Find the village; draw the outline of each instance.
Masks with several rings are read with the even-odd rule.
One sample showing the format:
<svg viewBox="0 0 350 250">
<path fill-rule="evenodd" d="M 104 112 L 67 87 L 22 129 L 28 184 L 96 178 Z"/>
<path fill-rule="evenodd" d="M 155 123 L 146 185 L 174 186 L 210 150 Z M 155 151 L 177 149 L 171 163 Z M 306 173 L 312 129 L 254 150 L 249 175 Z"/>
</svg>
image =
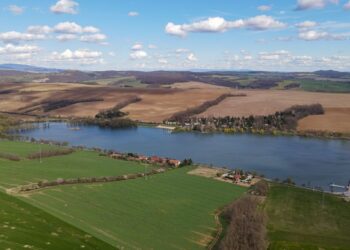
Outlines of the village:
<svg viewBox="0 0 350 250">
<path fill-rule="evenodd" d="M 131 161 L 135 161 L 143 163 L 157 165 L 165 167 L 169 167 L 178 168 L 178 167 L 192 165 L 192 160 L 190 159 L 186 159 L 182 161 L 165 157 L 153 156 L 149 156 L 141 155 L 133 153 L 122 153 L 114 151 L 109 151 L 111 152 L 108 152 L 107 156 L 112 158 L 115 159 L 126 160 Z"/>
</svg>

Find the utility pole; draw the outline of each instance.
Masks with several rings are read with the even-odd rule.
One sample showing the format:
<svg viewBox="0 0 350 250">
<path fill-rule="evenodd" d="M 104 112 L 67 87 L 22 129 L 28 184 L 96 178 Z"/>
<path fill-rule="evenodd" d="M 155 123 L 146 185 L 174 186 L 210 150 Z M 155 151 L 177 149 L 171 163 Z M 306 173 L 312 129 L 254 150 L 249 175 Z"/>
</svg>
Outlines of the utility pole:
<svg viewBox="0 0 350 250">
<path fill-rule="evenodd" d="M 147 180 L 147 171 L 146 173 L 147 169 L 147 165 L 146 164 L 144 165 L 145 169 L 144 171 L 145 177 L 146 182 Z"/>
<path fill-rule="evenodd" d="M 325 195 L 324 191 L 322 191 L 322 209 L 324 209 L 324 203 Z"/>
<path fill-rule="evenodd" d="M 40 144 L 40 152 L 39 150 L 40 154 L 40 163 L 42 163 L 42 149 Z"/>
</svg>

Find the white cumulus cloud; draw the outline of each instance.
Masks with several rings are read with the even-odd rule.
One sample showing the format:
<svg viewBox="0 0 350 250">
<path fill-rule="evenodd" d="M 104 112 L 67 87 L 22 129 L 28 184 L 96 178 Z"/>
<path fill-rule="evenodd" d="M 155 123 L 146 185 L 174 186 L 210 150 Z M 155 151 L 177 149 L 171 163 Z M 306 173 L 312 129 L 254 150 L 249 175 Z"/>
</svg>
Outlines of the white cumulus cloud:
<svg viewBox="0 0 350 250">
<path fill-rule="evenodd" d="M 130 58 L 134 60 L 143 59 L 148 57 L 148 56 L 147 52 L 146 52 L 142 50 L 135 50 L 137 51 L 132 51 L 130 54 Z"/>
<path fill-rule="evenodd" d="M 190 53 L 187 57 L 187 60 L 193 62 L 198 61 L 198 60 L 194 53 Z"/>
<path fill-rule="evenodd" d="M 49 26 L 45 25 L 43 26 L 30 26 L 27 28 L 27 32 L 31 34 L 48 34 L 53 31 L 52 30 Z"/>
<path fill-rule="evenodd" d="M 296 28 L 297 27 L 301 29 L 311 28 L 316 26 L 317 24 L 316 22 L 312 21 L 306 21 L 296 24 Z"/>
<path fill-rule="evenodd" d="M 131 48 L 131 49 L 135 51 L 140 50 L 144 49 L 143 48 L 143 45 L 139 43 L 134 44 Z"/>
<path fill-rule="evenodd" d="M 99 29 L 95 27 L 91 26 L 89 26 L 83 27 L 78 24 L 74 22 L 60 22 L 62 23 L 58 23 L 54 28 L 54 31 L 58 33 L 80 34 L 83 33 L 95 33 L 99 32 Z"/>
<path fill-rule="evenodd" d="M 51 6 L 50 10 L 55 13 L 58 14 L 76 14 L 78 13 L 77 8 L 79 5 L 78 3 L 72 0 L 59 0 L 55 5 Z"/>
<path fill-rule="evenodd" d="M 107 38 L 107 36 L 103 34 L 97 33 L 99 34 L 94 34 L 81 36 L 80 41 L 85 42 L 92 43 L 96 43 L 105 44 L 105 42 Z"/>
<path fill-rule="evenodd" d="M 10 31 L 8 32 L 0 33 L 0 41 L 2 41 L 5 43 L 18 43 L 22 41 L 27 41 L 42 40 L 46 38 L 46 36 L 41 34 L 19 33 L 21 32 L 11 31 Z"/>
<path fill-rule="evenodd" d="M 270 11 L 272 8 L 272 6 L 268 5 L 260 5 L 262 6 L 258 6 L 258 10 L 263 11 Z"/>
<path fill-rule="evenodd" d="M 69 41 L 77 39 L 77 35 L 73 34 L 60 34 L 62 35 L 57 35 L 56 38 L 57 39 L 60 41 L 65 42 L 65 41 Z"/>
<path fill-rule="evenodd" d="M 8 9 L 12 14 L 16 15 L 19 15 L 23 13 L 24 12 L 24 8 L 16 5 L 10 5 L 9 7 L 8 5 Z"/>
<path fill-rule="evenodd" d="M 36 46 L 32 45 L 27 45 L 17 46 L 12 44 L 8 44 L 3 47 L 0 47 L 0 54 L 22 54 L 35 53 L 41 50 L 40 49 L 40 48 Z"/>
<path fill-rule="evenodd" d="M 132 17 L 139 16 L 139 13 L 135 11 L 132 11 L 128 13 L 128 16 Z"/>
<path fill-rule="evenodd" d="M 6 44 L 4 47 L 0 47 L 0 55 L 8 61 L 17 60 L 23 60 L 30 59 L 41 50 L 40 48 L 34 45 L 23 45 L 19 46 L 11 44 Z"/>
<path fill-rule="evenodd" d="M 327 4 L 338 4 L 339 2 L 339 0 L 298 0 L 297 3 L 297 8 L 295 9 L 299 10 L 316 9 L 320 9 L 324 8 Z"/>
<path fill-rule="evenodd" d="M 59 61 L 76 62 L 83 65 L 87 65 L 94 64 L 103 63 L 102 54 L 102 52 L 97 51 L 93 51 L 86 49 L 82 49 L 74 50 L 66 49 L 65 51 L 61 52 L 61 53 L 56 51 L 52 53 L 51 58 L 51 60 L 55 61 Z"/>
<path fill-rule="evenodd" d="M 299 32 L 299 39 L 308 41 L 327 40 L 342 40 L 349 39 L 350 35 L 348 34 L 332 34 L 328 32 L 324 31 L 312 30 L 306 30 L 308 31 L 303 31 Z"/>
<path fill-rule="evenodd" d="M 209 32 L 213 33 L 222 32 L 232 29 L 244 28 L 252 30 L 266 30 L 271 29 L 282 28 L 287 25 L 273 18 L 274 17 L 263 15 L 258 16 L 246 19 L 241 19 L 230 21 L 228 21 L 221 17 L 213 17 L 200 21 L 188 24 L 183 24 L 181 25 L 170 22 L 165 26 L 165 32 L 169 34 L 181 37 L 185 37 L 188 33 L 193 32 Z"/>
</svg>

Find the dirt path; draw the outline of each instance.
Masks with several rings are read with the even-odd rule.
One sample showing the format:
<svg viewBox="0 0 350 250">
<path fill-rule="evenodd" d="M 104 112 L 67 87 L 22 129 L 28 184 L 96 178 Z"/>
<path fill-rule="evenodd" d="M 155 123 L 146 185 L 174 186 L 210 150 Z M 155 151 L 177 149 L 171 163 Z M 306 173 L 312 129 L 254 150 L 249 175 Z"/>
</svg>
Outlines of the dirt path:
<svg viewBox="0 0 350 250">
<path fill-rule="evenodd" d="M 212 250 L 218 242 L 223 231 L 223 227 L 220 221 L 219 215 L 220 217 L 220 215 L 223 211 L 223 209 L 218 211 L 215 214 L 215 222 L 218 228 L 215 238 L 212 241 L 208 246 L 207 248 L 210 250 Z"/>
</svg>

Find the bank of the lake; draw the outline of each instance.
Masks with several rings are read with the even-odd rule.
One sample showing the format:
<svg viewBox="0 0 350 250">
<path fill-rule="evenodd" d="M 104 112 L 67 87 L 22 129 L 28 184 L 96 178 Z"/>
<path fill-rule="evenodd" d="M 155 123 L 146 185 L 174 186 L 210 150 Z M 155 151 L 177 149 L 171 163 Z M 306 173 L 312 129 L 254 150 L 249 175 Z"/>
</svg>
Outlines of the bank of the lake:
<svg viewBox="0 0 350 250">
<path fill-rule="evenodd" d="M 73 130 L 65 123 L 52 123 L 47 127 L 23 132 L 22 135 L 35 138 L 59 141 L 66 141 L 75 146 L 97 147 L 107 149 L 112 149 L 124 152 L 131 152 L 149 155 L 156 155 L 178 159 L 191 158 L 196 162 L 210 165 L 233 168 L 240 168 L 261 173 L 270 178 L 284 179 L 291 176 L 299 185 L 304 184 L 314 186 L 321 186 L 325 188 L 332 182 L 343 185 L 347 184 L 350 178 L 350 141 L 342 140 L 329 140 L 314 138 L 305 138 L 294 136 L 264 136 L 244 134 L 233 135 L 229 134 L 174 133 L 167 130 L 151 127 L 140 127 L 132 129 L 112 130 L 99 128 L 95 126 L 82 127 L 78 130 Z"/>
</svg>

